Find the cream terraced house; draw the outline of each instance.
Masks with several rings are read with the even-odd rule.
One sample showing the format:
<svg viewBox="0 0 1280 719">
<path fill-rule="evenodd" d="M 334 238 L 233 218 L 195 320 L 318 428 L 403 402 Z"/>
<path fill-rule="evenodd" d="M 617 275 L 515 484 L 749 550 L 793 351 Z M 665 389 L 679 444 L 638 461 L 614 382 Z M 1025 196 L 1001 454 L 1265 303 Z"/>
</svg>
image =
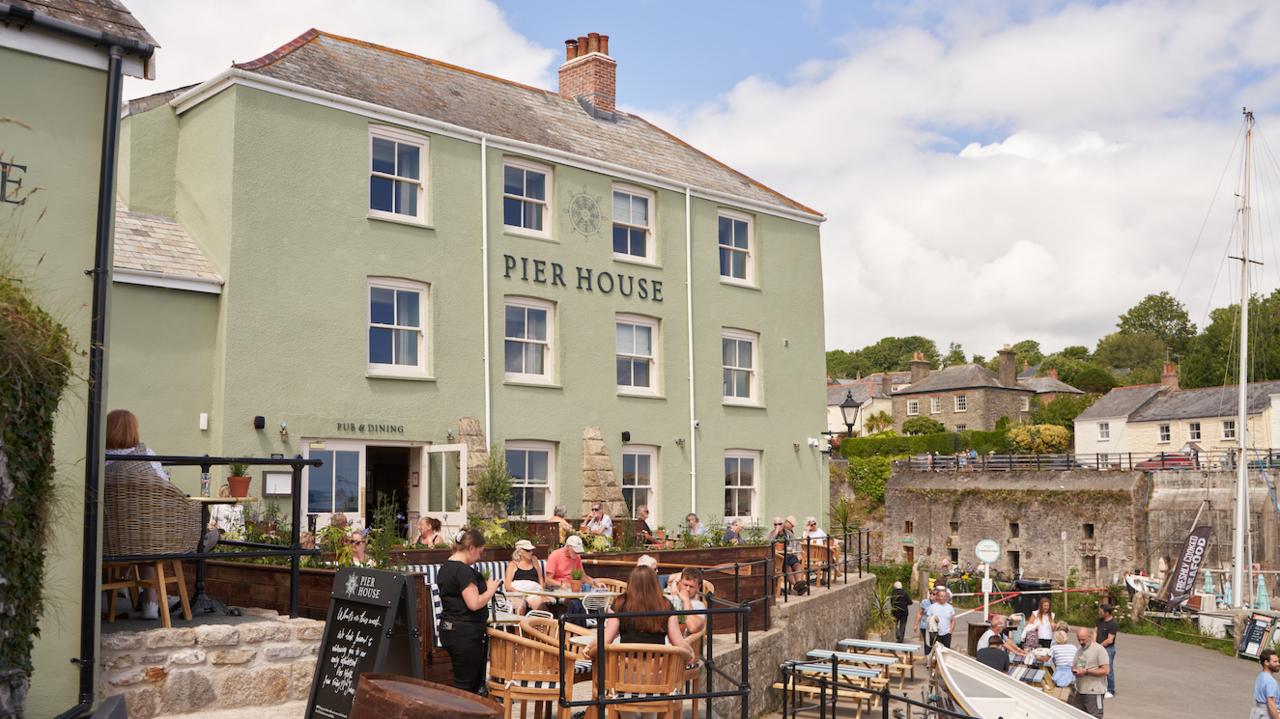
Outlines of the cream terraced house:
<svg viewBox="0 0 1280 719">
<path fill-rule="evenodd" d="M 489 442 L 501 444 L 516 483 L 511 513 L 541 519 L 564 503 L 576 517 L 588 501 L 607 500 L 615 517 L 647 503 L 660 523 L 677 528 L 690 510 L 708 520 L 822 513 L 828 491 L 823 455 L 806 441 L 826 429 L 818 379 L 825 373 L 819 226 L 823 217 L 616 107 L 615 63 L 604 35 L 568 42 L 557 94 L 379 46 L 312 30 L 257 61 L 237 64 L 202 84 L 131 102 L 123 122 L 120 201 L 112 333 L 112 406 L 134 410 L 148 445 L 163 453 L 322 458 L 325 466 L 305 472 L 303 506 L 322 526 L 335 511 L 368 518 L 377 492 L 395 496 L 409 513 L 437 516 L 453 528 L 465 521 L 468 481 Z M 261 472 L 250 490 L 288 504 L 287 485 Z M 179 468 L 173 480 L 190 492 L 199 488 L 196 474 Z"/>
</svg>

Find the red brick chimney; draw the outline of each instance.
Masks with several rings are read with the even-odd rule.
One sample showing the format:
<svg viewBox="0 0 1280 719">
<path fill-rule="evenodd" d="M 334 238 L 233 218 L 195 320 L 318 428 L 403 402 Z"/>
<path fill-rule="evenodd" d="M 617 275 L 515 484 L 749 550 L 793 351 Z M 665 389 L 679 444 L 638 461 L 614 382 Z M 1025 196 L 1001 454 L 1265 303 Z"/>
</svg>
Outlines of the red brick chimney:
<svg viewBox="0 0 1280 719">
<path fill-rule="evenodd" d="M 924 358 L 922 352 L 915 352 L 910 363 L 911 380 L 911 384 L 915 384 L 928 378 L 930 373 L 930 362 Z"/>
<path fill-rule="evenodd" d="M 1177 391 L 1180 389 L 1179 384 L 1179 380 L 1176 367 L 1173 363 L 1166 361 L 1163 365 L 1163 371 L 1161 377 L 1161 384 L 1168 389 L 1164 391 Z"/>
<path fill-rule="evenodd" d="M 998 372 L 1000 386 L 1013 388 L 1017 383 L 1017 374 L 1015 362 L 1016 353 L 1007 344 L 998 352 L 999 357 Z"/>
<path fill-rule="evenodd" d="M 608 36 L 597 33 L 591 33 L 587 36 L 566 40 L 566 61 L 559 69 L 559 94 L 565 98 L 587 103 L 596 110 L 611 115 L 616 112 L 616 60 L 608 56 Z"/>
<path fill-rule="evenodd" d="M 1052 379 L 1057 380 L 1059 379 L 1058 370 L 1052 367 L 1047 370 L 1047 376 Z"/>
</svg>

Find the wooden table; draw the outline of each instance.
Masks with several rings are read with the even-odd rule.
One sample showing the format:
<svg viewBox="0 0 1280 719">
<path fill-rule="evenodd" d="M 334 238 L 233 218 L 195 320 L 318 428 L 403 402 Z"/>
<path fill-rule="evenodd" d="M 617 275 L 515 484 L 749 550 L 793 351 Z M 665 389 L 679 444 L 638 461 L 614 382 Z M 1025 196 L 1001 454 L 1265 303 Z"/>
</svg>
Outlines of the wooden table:
<svg viewBox="0 0 1280 719">
<path fill-rule="evenodd" d="M 192 614 L 215 612 L 232 616 L 241 616 L 240 608 L 228 608 L 223 602 L 208 597 L 205 593 L 205 559 L 198 559 L 195 587 L 195 593 L 190 602 Z M 209 521 L 209 506 L 214 505 L 239 504 L 258 501 L 258 497 L 204 497 L 186 497 L 201 504 L 202 517 L 200 539 L 197 547 L 198 551 L 203 552 Z"/>
<path fill-rule="evenodd" d="M 558 589 L 524 590 L 524 594 L 564 600 L 581 599 L 588 596 L 596 596 L 615 597 L 620 596 L 620 592 L 608 591 L 598 591 L 592 590 L 576 592 L 564 589 L 556 588 Z"/>
</svg>

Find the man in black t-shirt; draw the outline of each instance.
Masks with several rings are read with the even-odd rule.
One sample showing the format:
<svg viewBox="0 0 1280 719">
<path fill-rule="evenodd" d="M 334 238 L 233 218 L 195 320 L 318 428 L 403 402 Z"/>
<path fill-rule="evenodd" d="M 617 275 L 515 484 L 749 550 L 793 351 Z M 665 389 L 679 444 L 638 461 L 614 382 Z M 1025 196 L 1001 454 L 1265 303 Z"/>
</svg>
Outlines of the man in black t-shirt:
<svg viewBox="0 0 1280 719">
<path fill-rule="evenodd" d="M 1002 647 L 1003 639 L 1000 635 L 993 635 L 988 640 L 988 646 L 977 650 L 976 659 L 980 662 L 1002 673 L 1007 673 L 1009 668 L 1009 657 Z"/>
<path fill-rule="evenodd" d="M 1114 607 L 1108 603 L 1102 603 L 1099 608 L 1099 618 L 1096 625 L 1096 642 L 1105 649 L 1109 659 L 1110 671 L 1107 681 L 1107 691 L 1105 698 L 1113 698 L 1115 691 L 1115 655 L 1116 651 L 1115 642 L 1118 631 L 1118 623 L 1113 615 Z"/>
</svg>

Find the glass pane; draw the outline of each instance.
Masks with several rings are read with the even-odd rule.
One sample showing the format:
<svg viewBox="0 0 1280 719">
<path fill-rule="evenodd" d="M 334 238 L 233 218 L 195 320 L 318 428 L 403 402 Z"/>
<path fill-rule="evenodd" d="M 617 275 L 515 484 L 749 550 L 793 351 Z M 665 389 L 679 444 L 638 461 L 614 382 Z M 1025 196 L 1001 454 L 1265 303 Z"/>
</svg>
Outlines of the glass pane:
<svg viewBox="0 0 1280 719">
<path fill-rule="evenodd" d="M 622 485 L 635 485 L 636 482 L 635 477 L 637 455 L 631 454 L 623 454 L 623 464 Z"/>
<path fill-rule="evenodd" d="M 615 253 L 624 254 L 629 254 L 629 246 L 628 239 L 629 233 L 628 228 L 615 225 L 613 228 L 613 247 Z"/>
<path fill-rule="evenodd" d="M 646 257 L 646 241 L 647 233 L 641 230 L 632 229 L 630 232 L 630 254 L 639 257 Z"/>
<path fill-rule="evenodd" d="M 731 367 L 736 365 L 737 344 L 735 340 L 726 338 L 722 338 L 722 364 L 726 367 Z"/>
<path fill-rule="evenodd" d="M 739 471 L 738 475 L 739 479 L 738 484 L 741 486 L 753 486 L 753 480 L 754 458 L 740 458 Z"/>
<path fill-rule="evenodd" d="M 525 309 L 521 307 L 511 306 L 505 307 L 505 337 L 510 338 L 522 339 L 526 338 L 525 327 Z"/>
<path fill-rule="evenodd" d="M 626 194 L 618 192 L 613 192 L 613 220 L 619 222 L 630 222 L 630 196 Z"/>
<path fill-rule="evenodd" d="M 418 186 L 412 183 L 396 181 L 395 213 L 416 216 L 418 212 L 417 208 Z"/>
<path fill-rule="evenodd" d="M 510 198 L 504 198 L 503 205 L 503 221 L 505 226 L 522 227 L 522 221 L 523 203 L 521 201 Z"/>
<path fill-rule="evenodd" d="M 635 506 L 648 506 L 650 502 L 650 493 L 648 489 L 634 489 L 635 501 Z M 633 506 L 630 517 L 635 518 L 635 510 Z"/>
<path fill-rule="evenodd" d="M 633 354 L 635 345 L 635 326 L 630 324 L 620 322 L 616 324 L 616 352 L 620 354 Z"/>
<path fill-rule="evenodd" d="M 370 209 L 388 212 L 394 212 L 394 201 L 393 196 L 395 183 L 391 180 L 379 177 L 370 177 Z"/>
<path fill-rule="evenodd" d="M 547 319 L 547 311 L 536 309 L 527 309 L 527 338 L 535 340 L 544 341 L 547 339 L 546 327 Z"/>
<path fill-rule="evenodd" d="M 725 492 L 724 517 L 726 518 L 735 516 L 734 511 L 736 504 L 734 500 L 734 490 L 726 489 Z"/>
<path fill-rule="evenodd" d="M 517 195 L 524 195 L 523 187 L 524 185 L 524 170 L 508 166 L 504 168 L 504 194 Z"/>
<path fill-rule="evenodd" d="M 733 371 L 726 368 L 723 372 L 723 396 L 728 397 L 733 396 L 733 389 L 734 385 L 733 376 Z"/>
<path fill-rule="evenodd" d="M 428 453 L 429 491 L 428 512 L 443 512 L 444 482 L 445 474 L 443 464 L 444 455 L 440 453 Z"/>
<path fill-rule="evenodd" d="M 370 321 L 375 324 L 395 325 L 395 290 L 381 288 L 370 288 Z"/>
<path fill-rule="evenodd" d="M 419 171 L 419 148 L 411 145 L 403 144 L 397 144 L 397 170 L 395 174 L 399 176 L 416 180 L 420 178 Z"/>
<path fill-rule="evenodd" d="M 393 343 L 393 330 L 385 328 L 371 327 L 369 331 L 369 362 L 376 364 L 391 364 L 394 356 Z"/>
<path fill-rule="evenodd" d="M 512 450 L 508 449 L 505 454 L 509 472 L 514 479 L 523 479 L 527 477 L 526 457 L 527 453 L 523 450 Z"/>
<path fill-rule="evenodd" d="M 372 141 L 372 172 L 395 175 L 395 142 L 375 137 Z"/>
<path fill-rule="evenodd" d="M 636 490 L 628 488 L 623 488 L 622 492 L 628 511 L 629 516 L 634 518 L 636 513 L 635 494 Z"/>
<path fill-rule="evenodd" d="M 526 508 L 528 515 L 547 515 L 545 503 L 546 491 L 539 489 L 537 490 L 528 490 L 528 495 Z"/>
<path fill-rule="evenodd" d="M 725 457 L 725 482 L 727 486 L 736 484 L 735 474 L 737 470 L 738 464 L 737 458 L 733 458 Z"/>
<path fill-rule="evenodd" d="M 649 376 L 649 366 L 647 361 L 643 360 L 634 360 L 632 363 L 632 381 L 634 387 L 650 387 Z"/>
<path fill-rule="evenodd" d="M 504 371 L 510 373 L 524 373 L 524 368 L 523 358 L 524 356 L 524 343 L 519 342 L 507 341 L 505 344 L 505 352 Z"/>
<path fill-rule="evenodd" d="M 528 458 L 528 483 L 543 485 L 547 484 L 548 474 L 548 461 L 549 453 L 545 451 L 532 450 L 527 452 Z"/>
<path fill-rule="evenodd" d="M 650 463 L 651 457 L 648 455 L 636 455 L 636 483 L 641 486 L 648 486 L 651 484 L 650 479 Z"/>
<path fill-rule="evenodd" d="M 405 327 L 420 327 L 419 316 L 419 293 L 410 291 L 396 291 L 396 324 Z"/>
<path fill-rule="evenodd" d="M 731 276 L 740 279 L 745 279 L 746 273 L 746 254 L 742 252 L 731 252 L 732 256 L 732 271 Z"/>
<path fill-rule="evenodd" d="M 335 475 L 334 486 L 334 512 L 359 512 L 359 489 L 360 485 L 359 464 L 359 452 L 355 451 L 335 451 L 334 464 Z"/>
<path fill-rule="evenodd" d="M 525 372 L 529 374 L 538 375 L 544 374 L 544 354 L 542 345 L 529 343 L 524 346 L 525 352 Z"/>
<path fill-rule="evenodd" d="M 631 365 L 631 361 L 627 358 L 618 357 L 616 361 L 617 386 L 632 386 Z"/>
<path fill-rule="evenodd" d="M 457 512 L 461 507 L 462 492 L 459 455 L 455 451 L 446 453 L 441 453 L 444 458 L 444 500 L 446 512 Z"/>
<path fill-rule="evenodd" d="M 737 344 L 737 361 L 736 366 L 743 368 L 752 368 L 752 342 L 738 339 Z"/>
<path fill-rule="evenodd" d="M 634 196 L 631 199 L 631 224 L 648 226 L 648 199 L 644 197 Z"/>
<path fill-rule="evenodd" d="M 539 231 L 543 229 L 542 222 L 542 206 L 536 203 L 524 202 L 524 207 L 525 221 L 523 226 L 528 229 Z"/>
<path fill-rule="evenodd" d="M 635 347 L 634 354 L 644 356 L 651 356 L 651 334 L 652 328 L 641 325 L 634 326 L 635 336 Z"/>
<path fill-rule="evenodd" d="M 332 477 L 333 470 L 332 451 L 311 451 L 308 456 L 312 459 L 319 459 L 324 463 L 319 467 L 308 467 L 306 471 L 308 475 L 307 512 L 312 513 L 327 513 L 332 512 Z"/>
<path fill-rule="evenodd" d="M 732 219 L 721 216 L 719 220 L 718 228 L 719 232 L 719 244 L 722 246 L 732 246 Z"/>
<path fill-rule="evenodd" d="M 418 332 L 414 330 L 395 330 L 395 364 L 399 365 L 416 366 L 418 362 Z"/>
<path fill-rule="evenodd" d="M 750 398 L 749 373 L 745 371 L 735 371 L 734 373 L 736 376 L 735 396 L 742 398 Z"/>
<path fill-rule="evenodd" d="M 748 249 L 748 227 L 746 222 L 738 220 L 734 220 L 733 225 L 734 233 L 734 246 L 744 250 Z"/>
<path fill-rule="evenodd" d="M 752 490 L 737 490 L 738 501 L 737 510 L 734 515 L 744 517 L 751 515 L 751 504 Z"/>
<path fill-rule="evenodd" d="M 523 194 L 527 197 L 538 200 L 545 200 L 545 191 L 546 175 L 538 172 L 530 171 L 525 171 L 525 191 Z"/>
</svg>

